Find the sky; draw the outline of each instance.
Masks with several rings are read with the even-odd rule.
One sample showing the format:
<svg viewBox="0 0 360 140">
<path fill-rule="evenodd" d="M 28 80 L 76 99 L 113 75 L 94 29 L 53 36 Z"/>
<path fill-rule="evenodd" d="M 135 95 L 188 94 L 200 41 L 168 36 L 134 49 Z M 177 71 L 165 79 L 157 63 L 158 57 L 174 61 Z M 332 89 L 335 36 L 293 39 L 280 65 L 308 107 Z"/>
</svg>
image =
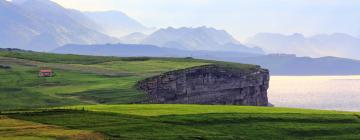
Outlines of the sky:
<svg viewBox="0 0 360 140">
<path fill-rule="evenodd" d="M 99 11 L 116 10 L 121 11 L 145 25 L 149 27 L 165 28 L 170 26 L 175 27 L 185 27 L 210 26 L 219 29 L 224 29 L 241 41 L 260 32 L 269 32 L 286 34 L 301 33 L 308 36 L 325 33 L 345 33 L 360 37 L 360 0 L 52 0 L 65 7 L 85 11 Z"/>
</svg>

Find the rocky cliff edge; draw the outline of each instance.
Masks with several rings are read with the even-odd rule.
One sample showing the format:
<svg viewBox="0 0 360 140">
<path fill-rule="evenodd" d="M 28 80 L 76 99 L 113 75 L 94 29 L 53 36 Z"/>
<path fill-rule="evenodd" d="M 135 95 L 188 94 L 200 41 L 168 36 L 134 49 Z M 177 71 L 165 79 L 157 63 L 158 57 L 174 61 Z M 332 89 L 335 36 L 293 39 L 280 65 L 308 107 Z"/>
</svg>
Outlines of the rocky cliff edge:
<svg viewBox="0 0 360 140">
<path fill-rule="evenodd" d="M 149 99 L 147 103 L 172 104 L 220 104 L 239 105 L 262 106 L 268 106 L 267 90 L 269 86 L 269 71 L 256 66 L 249 65 L 245 68 L 239 68 L 222 65 L 211 64 L 209 65 L 199 66 L 186 69 L 169 72 L 143 80 L 138 83 L 139 88 L 146 93 Z"/>
</svg>

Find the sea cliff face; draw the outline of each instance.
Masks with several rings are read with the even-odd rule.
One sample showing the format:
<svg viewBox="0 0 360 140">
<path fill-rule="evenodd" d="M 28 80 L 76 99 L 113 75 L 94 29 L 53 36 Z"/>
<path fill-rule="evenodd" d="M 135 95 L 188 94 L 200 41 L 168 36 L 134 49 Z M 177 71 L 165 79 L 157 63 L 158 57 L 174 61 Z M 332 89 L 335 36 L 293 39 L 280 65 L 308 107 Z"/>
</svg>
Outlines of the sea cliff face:
<svg viewBox="0 0 360 140">
<path fill-rule="evenodd" d="M 232 69 L 213 64 L 215 65 L 211 65 L 201 66 L 170 72 L 143 80 L 138 84 L 139 88 L 147 93 L 149 99 L 148 103 L 153 103 L 184 104 L 223 104 L 240 105 L 263 106 L 268 106 L 267 90 L 269 86 L 269 71 L 256 66 L 250 71 L 245 72 L 240 70 Z"/>
</svg>

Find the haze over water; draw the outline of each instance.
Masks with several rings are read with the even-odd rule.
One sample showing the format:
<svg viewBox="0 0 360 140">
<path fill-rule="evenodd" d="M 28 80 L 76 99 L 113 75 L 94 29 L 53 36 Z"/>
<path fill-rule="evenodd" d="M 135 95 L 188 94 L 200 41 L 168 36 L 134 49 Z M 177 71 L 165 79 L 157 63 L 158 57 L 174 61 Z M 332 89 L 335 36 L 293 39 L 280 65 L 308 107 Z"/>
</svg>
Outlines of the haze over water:
<svg viewBox="0 0 360 140">
<path fill-rule="evenodd" d="M 343 111 L 360 111 L 360 75 L 356 76 L 272 76 L 271 78 L 269 92 L 269 101 L 277 107 L 305 108 L 314 109 L 338 110 Z"/>
</svg>

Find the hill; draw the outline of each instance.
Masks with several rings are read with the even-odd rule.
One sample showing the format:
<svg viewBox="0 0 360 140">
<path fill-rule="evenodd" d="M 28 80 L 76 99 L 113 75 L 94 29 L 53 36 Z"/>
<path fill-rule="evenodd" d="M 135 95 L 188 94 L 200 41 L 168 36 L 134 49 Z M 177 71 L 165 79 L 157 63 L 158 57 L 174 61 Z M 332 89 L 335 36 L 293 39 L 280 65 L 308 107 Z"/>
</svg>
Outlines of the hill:
<svg viewBox="0 0 360 140">
<path fill-rule="evenodd" d="M 0 80 L 0 99 L 3 100 L 0 104 L 0 109 L 4 110 L 9 109 L 17 109 L 68 105 L 85 104 L 109 104 L 132 103 L 139 103 L 147 99 L 145 94 L 137 89 L 136 84 L 140 80 L 166 72 L 181 69 L 202 65 L 215 64 L 229 64 L 222 62 L 210 61 L 187 58 L 159 58 L 137 57 L 131 58 L 91 56 L 69 55 L 52 54 L 15 50 L 2 50 L 0 53 L 0 63 L 3 67 L 0 68 L 0 74 L 2 78 Z M 51 78 L 44 78 L 38 77 L 38 72 L 41 67 L 50 67 L 54 69 L 56 76 Z M 255 68 L 256 66 L 241 64 L 231 64 L 235 67 L 244 70 Z"/>
</svg>

